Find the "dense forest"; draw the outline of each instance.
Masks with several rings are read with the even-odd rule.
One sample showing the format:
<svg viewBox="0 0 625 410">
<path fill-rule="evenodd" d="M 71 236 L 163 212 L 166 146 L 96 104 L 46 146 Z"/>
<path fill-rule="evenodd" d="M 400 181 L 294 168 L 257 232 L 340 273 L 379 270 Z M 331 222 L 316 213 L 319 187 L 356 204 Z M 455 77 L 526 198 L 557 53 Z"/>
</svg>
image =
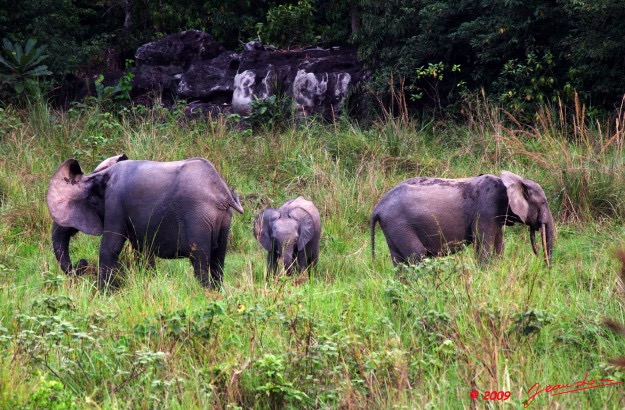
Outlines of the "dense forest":
<svg viewBox="0 0 625 410">
<path fill-rule="evenodd" d="M 327 0 L 196 1 L 188 0 L 155 1 L 145 0 L 44 0 L 35 2 L 23 0 L 0 0 L 0 38 L 4 38 L 1 63 L 0 96 L 7 101 L 24 92 L 23 82 L 37 78 L 48 91 L 72 75 L 82 77 L 127 68 L 138 46 L 161 36 L 192 28 L 206 31 L 227 48 L 235 50 L 251 39 L 284 48 L 343 46 L 357 48 L 360 57 L 372 74 L 371 88 L 380 95 L 388 97 L 391 92 L 398 89 L 405 93 L 407 105 L 412 109 L 439 112 L 444 108 L 457 108 L 467 95 L 482 93 L 510 112 L 529 118 L 542 103 L 571 104 L 576 98 L 599 113 L 612 111 L 620 105 L 625 89 L 625 46 L 625 3 L 615 0 L 494 1 L 490 0 L 419 1 Z M 16 47 L 27 47 L 31 39 L 30 53 L 22 52 L 20 61 L 14 59 Z"/>
</svg>

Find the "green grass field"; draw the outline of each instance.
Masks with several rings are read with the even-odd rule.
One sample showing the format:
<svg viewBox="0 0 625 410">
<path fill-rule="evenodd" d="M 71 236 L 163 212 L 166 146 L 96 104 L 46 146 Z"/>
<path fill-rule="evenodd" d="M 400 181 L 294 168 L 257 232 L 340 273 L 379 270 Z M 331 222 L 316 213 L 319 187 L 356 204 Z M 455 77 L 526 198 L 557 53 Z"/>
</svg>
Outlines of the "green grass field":
<svg viewBox="0 0 625 410">
<path fill-rule="evenodd" d="M 364 408 L 522 408 L 534 384 L 591 386 L 590 380 L 625 381 L 625 373 L 607 362 L 625 354 L 625 341 L 602 325 L 606 317 L 625 323 L 625 289 L 619 279 L 620 266 L 612 251 L 625 243 L 624 131 L 605 124 L 584 124 L 584 117 L 568 123 L 549 110 L 542 113 L 535 128 L 522 127 L 490 108 L 475 108 L 464 124 L 422 123 L 389 119 L 363 127 L 346 120 L 326 125 L 311 120 L 281 130 L 237 131 L 224 121 L 190 121 L 161 110 L 139 112 L 138 108 L 116 116 L 93 108 L 57 112 L 37 103 L 27 110 L 0 109 L 0 408 L 25 409 Z M 50 243 L 51 220 L 44 200 L 48 181 L 59 163 L 74 156 L 88 172 L 104 158 L 125 152 L 131 159 L 174 160 L 197 156 L 209 159 L 239 194 L 246 214 L 234 214 L 222 291 L 207 291 L 200 286 L 187 259 L 157 261 L 155 272 L 133 257 L 128 248 L 122 253 L 123 283 L 116 292 L 97 292 L 95 274 L 68 277 L 58 268 Z M 398 182 L 414 176 L 464 177 L 487 173 L 498 175 L 503 168 L 541 183 L 546 193 L 558 227 L 551 270 L 532 253 L 527 226 L 506 227 L 504 256 L 484 266 L 477 263 L 472 246 L 457 254 L 397 270 L 393 267 L 382 232 L 377 229 L 375 261 L 370 257 L 369 216 L 378 199 Z M 266 277 L 265 252 L 252 235 L 252 218 L 267 206 L 276 206 L 302 194 L 319 207 L 323 225 L 319 270 L 311 277 Z M 553 396 L 576 387 L 538 394 L 528 408 L 624 408 L 625 397 L 623 385 L 613 385 Z M 97 265 L 99 238 L 80 234 L 71 243 L 73 262 L 82 257 Z M 508 400 L 483 400 L 490 391 L 510 392 Z"/>
</svg>

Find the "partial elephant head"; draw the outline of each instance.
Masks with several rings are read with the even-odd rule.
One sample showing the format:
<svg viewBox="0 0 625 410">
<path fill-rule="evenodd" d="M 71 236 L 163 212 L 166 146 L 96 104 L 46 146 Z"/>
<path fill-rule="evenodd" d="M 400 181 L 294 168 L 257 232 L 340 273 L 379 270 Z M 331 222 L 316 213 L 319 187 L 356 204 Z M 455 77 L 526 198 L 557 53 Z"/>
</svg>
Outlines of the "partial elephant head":
<svg viewBox="0 0 625 410">
<path fill-rule="evenodd" d="M 98 186 L 94 182 L 101 179 L 107 168 L 93 174 L 85 175 L 76 159 L 69 159 L 62 163 L 50 180 L 49 187 L 46 199 L 49 210 L 55 222 L 62 226 L 74 228 L 90 235 L 102 235 L 104 207 L 95 202 L 102 195 L 97 195 Z"/>
<path fill-rule="evenodd" d="M 287 272 L 291 272 L 294 264 L 298 259 L 298 252 L 303 252 L 306 245 L 310 242 L 314 235 L 315 229 L 314 221 L 311 215 L 301 208 L 294 208 L 285 212 L 281 212 L 273 208 L 268 208 L 262 214 L 258 216 L 255 222 L 255 229 L 257 238 L 262 245 L 269 253 L 269 259 L 273 261 L 272 265 L 280 259 L 283 263 L 284 267 Z"/>
<path fill-rule="evenodd" d="M 101 235 L 101 222 L 95 224 L 95 230 L 93 223 L 77 222 L 69 216 L 73 213 L 67 210 L 65 204 L 69 204 L 73 207 L 85 208 L 84 202 L 76 201 L 76 196 L 82 196 L 70 189 L 68 193 L 67 188 L 80 184 L 84 176 L 77 160 L 66 160 L 57 170 L 51 180 L 46 200 L 54 220 L 52 227 L 52 241 L 54 254 L 63 271 L 68 274 L 73 271 L 79 273 L 84 272 L 89 263 L 82 258 L 76 266 L 72 265 L 69 253 L 69 245 L 71 237 L 80 231 L 93 235 Z M 96 167 L 91 175 L 106 170 L 119 162 L 129 159 L 124 153 L 107 159 Z M 65 178 L 74 183 L 68 186 Z M 91 219 L 96 219 L 92 214 Z"/>
<path fill-rule="evenodd" d="M 506 189 L 510 209 L 519 220 L 530 227 L 530 240 L 534 253 L 538 256 L 538 247 L 535 240 L 535 235 L 536 231 L 540 230 L 545 261 L 549 267 L 551 262 L 555 228 L 554 220 L 548 205 L 546 196 L 541 186 L 537 183 L 531 180 L 523 178 L 513 173 L 506 171 L 502 171 L 501 175 L 501 179 Z"/>
</svg>

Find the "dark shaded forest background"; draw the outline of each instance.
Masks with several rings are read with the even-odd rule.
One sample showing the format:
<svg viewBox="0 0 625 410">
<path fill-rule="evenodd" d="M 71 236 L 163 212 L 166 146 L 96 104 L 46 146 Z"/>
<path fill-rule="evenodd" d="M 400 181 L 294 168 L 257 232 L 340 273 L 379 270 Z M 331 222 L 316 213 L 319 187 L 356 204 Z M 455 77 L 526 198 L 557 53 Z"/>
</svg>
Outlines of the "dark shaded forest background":
<svg viewBox="0 0 625 410">
<path fill-rule="evenodd" d="M 453 112 L 468 95 L 482 94 L 517 116 L 529 118 L 543 103 L 569 105 L 576 99 L 598 114 L 612 111 L 620 106 L 625 89 L 625 2 L 614 0 L 456 0 L 444 1 L 310 0 L 288 1 L 254 0 L 175 0 L 165 1 L 143 0 L 0 0 L 0 38 L 6 38 L 1 55 L 7 60 L 17 44 L 26 44 L 29 39 L 37 40 L 34 50 L 45 45 L 37 65 L 46 64 L 45 74 L 30 73 L 48 92 L 72 77 L 87 78 L 101 73 L 128 69 L 138 46 L 162 36 L 189 29 L 205 30 L 227 48 L 236 51 L 247 41 L 257 40 L 283 48 L 354 46 L 372 75 L 371 88 L 384 101 L 391 101 L 393 92 L 402 91 L 406 107 L 415 112 Z M 24 91 L 21 86 L 16 89 L 16 69 L 4 64 L 0 68 L 0 95 L 5 103 Z"/>
</svg>

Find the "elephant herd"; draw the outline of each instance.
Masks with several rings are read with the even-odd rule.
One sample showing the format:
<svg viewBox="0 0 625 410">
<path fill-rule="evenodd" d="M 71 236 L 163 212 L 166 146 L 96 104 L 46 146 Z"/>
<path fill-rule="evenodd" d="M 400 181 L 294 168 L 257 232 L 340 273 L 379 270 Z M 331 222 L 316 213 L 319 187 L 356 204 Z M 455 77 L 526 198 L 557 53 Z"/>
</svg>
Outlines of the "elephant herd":
<svg viewBox="0 0 625 410">
<path fill-rule="evenodd" d="M 98 287 L 104 289 L 111 285 L 111 280 L 124 244 L 128 240 L 133 249 L 146 255 L 149 264 L 153 267 L 156 256 L 166 259 L 188 257 L 193 265 L 195 276 L 204 287 L 220 288 L 222 282 L 224 262 L 233 209 L 240 213 L 244 211 L 237 194 L 231 190 L 212 164 L 206 159 L 198 158 L 169 162 L 130 160 L 123 154 L 105 160 L 89 174 L 84 174 L 76 159 L 69 159 L 61 164 L 50 180 L 46 200 L 52 219 L 52 240 L 54 255 L 65 273 L 82 270 L 88 263 L 82 259 L 73 266 L 69 254 L 70 239 L 78 232 L 102 236 L 99 253 Z M 538 254 L 535 233 L 540 230 L 545 262 L 550 264 L 554 239 L 554 221 L 541 186 L 535 182 L 503 170 L 501 176 L 485 175 L 461 179 L 413 178 L 402 182 L 386 193 L 373 210 L 370 222 L 372 256 L 375 248 L 375 225 L 379 223 L 386 239 L 393 263 L 417 263 L 421 258 L 455 252 L 464 244 L 474 243 L 480 260 L 487 260 L 493 254 L 501 254 L 503 250 L 503 226 L 520 222 L 529 225 L 532 248 Z M 318 261 L 322 219 L 314 204 L 300 196 L 285 203 L 277 209 L 267 208 L 256 217 L 253 224 L 255 237 L 267 251 L 267 268 L 274 274 L 281 263 L 286 271 L 313 269 Z"/>
</svg>

